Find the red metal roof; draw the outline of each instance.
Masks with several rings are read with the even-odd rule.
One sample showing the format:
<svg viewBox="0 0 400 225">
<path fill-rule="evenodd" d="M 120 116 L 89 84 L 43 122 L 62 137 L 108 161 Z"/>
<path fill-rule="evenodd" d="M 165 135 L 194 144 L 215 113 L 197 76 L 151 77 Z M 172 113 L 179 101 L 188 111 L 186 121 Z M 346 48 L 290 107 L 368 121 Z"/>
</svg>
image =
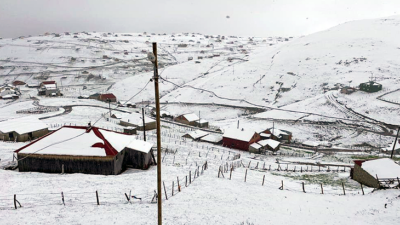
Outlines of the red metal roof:
<svg viewBox="0 0 400 225">
<path fill-rule="evenodd" d="M 16 153 L 20 152 L 20 151 L 29 146 L 35 143 L 40 141 L 45 138 L 53 134 L 61 129 L 65 127 L 77 129 L 81 129 L 83 133 L 84 131 L 88 132 L 93 131 L 95 135 L 99 138 L 103 140 L 104 144 L 102 143 L 96 143 L 91 147 L 97 147 L 102 148 L 105 150 L 106 156 L 114 156 L 118 154 L 118 152 L 109 142 L 101 133 L 99 130 L 105 130 L 111 132 L 117 133 L 123 135 L 129 135 L 127 134 L 113 131 L 105 129 L 95 127 L 91 127 L 89 130 L 87 126 L 64 126 L 60 128 L 26 145 L 14 151 Z"/>
<path fill-rule="evenodd" d="M 115 95 L 111 93 L 106 93 L 108 94 L 102 94 L 100 95 L 100 99 L 116 99 L 116 96 Z"/>
<path fill-rule="evenodd" d="M 56 84 L 56 82 L 54 81 L 43 81 L 42 84 Z"/>
</svg>

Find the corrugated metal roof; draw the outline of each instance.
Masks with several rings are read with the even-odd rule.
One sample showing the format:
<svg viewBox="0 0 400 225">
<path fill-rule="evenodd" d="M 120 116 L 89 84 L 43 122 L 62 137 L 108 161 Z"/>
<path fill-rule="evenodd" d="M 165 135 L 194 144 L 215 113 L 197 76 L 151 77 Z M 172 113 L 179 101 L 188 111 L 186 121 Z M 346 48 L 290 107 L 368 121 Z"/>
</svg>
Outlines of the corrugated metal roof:
<svg viewBox="0 0 400 225">
<path fill-rule="evenodd" d="M 224 132 L 223 137 L 247 142 L 251 140 L 251 139 L 254 135 L 257 132 L 253 131 L 244 130 L 236 129 L 231 129 Z"/>
<path fill-rule="evenodd" d="M 24 134 L 44 129 L 49 127 L 43 122 L 35 117 L 21 117 L 23 118 L 12 119 L 0 122 L 0 132 L 5 133 L 15 132 L 19 134 Z"/>
</svg>

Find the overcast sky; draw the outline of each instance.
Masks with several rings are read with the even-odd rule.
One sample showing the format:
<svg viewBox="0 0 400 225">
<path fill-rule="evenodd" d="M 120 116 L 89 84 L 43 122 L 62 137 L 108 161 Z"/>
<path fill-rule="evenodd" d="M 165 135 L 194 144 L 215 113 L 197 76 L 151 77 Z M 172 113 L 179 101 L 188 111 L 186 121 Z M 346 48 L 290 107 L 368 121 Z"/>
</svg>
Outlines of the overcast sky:
<svg viewBox="0 0 400 225">
<path fill-rule="evenodd" d="M 45 32 L 84 31 L 129 32 L 141 32 L 145 31 L 158 33 L 189 32 L 196 32 L 208 34 L 255 36 L 297 36 L 323 30 L 347 21 L 390 16 L 400 14 L 400 0 L 111 0 L 0 0 L 0 37 L 15 37 L 41 34 Z"/>
</svg>

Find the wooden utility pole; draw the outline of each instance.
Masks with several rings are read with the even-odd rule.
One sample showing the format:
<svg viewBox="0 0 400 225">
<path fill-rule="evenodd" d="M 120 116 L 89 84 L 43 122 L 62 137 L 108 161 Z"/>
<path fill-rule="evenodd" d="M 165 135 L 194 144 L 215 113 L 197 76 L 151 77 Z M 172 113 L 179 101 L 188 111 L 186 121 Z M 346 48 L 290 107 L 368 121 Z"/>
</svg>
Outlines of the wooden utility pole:
<svg viewBox="0 0 400 225">
<path fill-rule="evenodd" d="M 393 157 L 395 148 L 398 138 L 400 130 L 400 128 L 399 126 L 397 133 L 395 141 L 393 145 L 391 156 L 392 159 Z"/>
<path fill-rule="evenodd" d="M 142 115 L 143 127 L 144 141 L 146 141 L 146 134 L 145 119 L 144 108 L 142 108 Z"/>
<path fill-rule="evenodd" d="M 154 58 L 155 58 L 153 63 L 154 67 L 154 75 L 153 80 L 154 78 L 155 91 L 156 113 L 157 135 L 157 181 L 158 203 L 158 224 L 161 225 L 162 223 L 162 200 L 161 179 L 161 135 L 160 116 L 160 112 L 159 91 L 159 87 L 158 78 L 159 80 L 158 72 L 157 51 L 157 44 L 158 43 L 154 42 L 152 43 Z"/>
</svg>

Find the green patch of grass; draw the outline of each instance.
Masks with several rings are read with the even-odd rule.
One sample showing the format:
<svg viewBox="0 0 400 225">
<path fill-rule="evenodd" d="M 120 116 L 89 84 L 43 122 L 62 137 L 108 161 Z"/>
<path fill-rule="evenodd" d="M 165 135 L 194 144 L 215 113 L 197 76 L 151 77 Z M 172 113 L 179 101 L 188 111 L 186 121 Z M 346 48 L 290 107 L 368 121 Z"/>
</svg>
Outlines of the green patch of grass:
<svg viewBox="0 0 400 225">
<path fill-rule="evenodd" d="M 277 173 L 273 172 L 272 174 L 287 177 L 295 180 L 299 180 L 303 181 L 307 184 L 321 184 L 331 186 L 341 187 L 343 182 L 346 188 L 356 189 L 360 189 L 358 183 L 354 181 L 347 177 L 339 177 L 337 173 L 331 173 L 309 174 L 302 174 L 300 175 L 296 173 L 283 173 L 285 174 Z"/>
</svg>

